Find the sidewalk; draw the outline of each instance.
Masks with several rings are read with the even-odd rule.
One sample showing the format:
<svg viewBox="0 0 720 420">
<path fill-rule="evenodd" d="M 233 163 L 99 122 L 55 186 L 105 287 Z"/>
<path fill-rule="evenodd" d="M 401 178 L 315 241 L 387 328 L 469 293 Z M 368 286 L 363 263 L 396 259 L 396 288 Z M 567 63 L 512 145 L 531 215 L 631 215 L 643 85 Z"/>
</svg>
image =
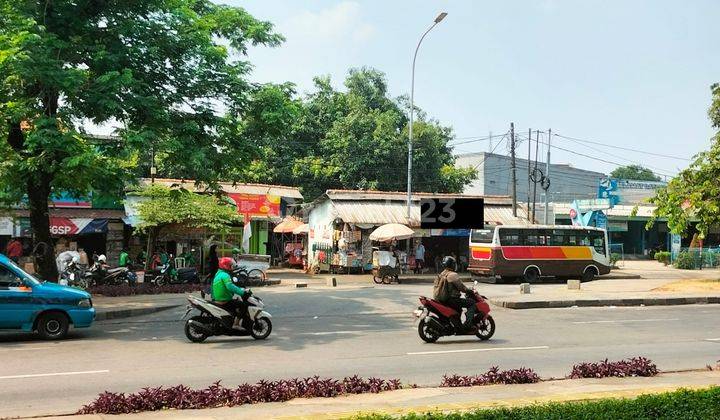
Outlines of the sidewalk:
<svg viewBox="0 0 720 420">
<path fill-rule="evenodd" d="M 104 419 L 227 419 L 250 418 L 277 419 L 333 419 L 347 417 L 360 413 L 402 414 L 411 412 L 446 411 L 457 411 L 508 406 L 519 406 L 552 401 L 573 401 L 606 398 L 628 398 L 640 395 L 671 391 L 680 388 L 703 388 L 720 384 L 720 371 L 692 371 L 690 372 L 666 373 L 650 378 L 615 378 L 568 380 L 550 380 L 535 384 L 513 385 L 501 385 L 461 388 L 429 388 L 407 389 L 377 394 L 367 394 L 328 398 L 297 399 L 282 403 L 271 403 L 200 410 L 172 410 L 125 415 L 94 415 L 57 417 L 58 420 L 71 418 L 87 420 Z"/>
<path fill-rule="evenodd" d="M 115 297 L 108 297 L 97 295 L 93 297 L 93 305 L 96 310 L 96 315 L 95 320 L 99 321 L 139 316 L 179 307 L 185 305 L 187 293 L 173 294 L 142 295 Z"/>
</svg>

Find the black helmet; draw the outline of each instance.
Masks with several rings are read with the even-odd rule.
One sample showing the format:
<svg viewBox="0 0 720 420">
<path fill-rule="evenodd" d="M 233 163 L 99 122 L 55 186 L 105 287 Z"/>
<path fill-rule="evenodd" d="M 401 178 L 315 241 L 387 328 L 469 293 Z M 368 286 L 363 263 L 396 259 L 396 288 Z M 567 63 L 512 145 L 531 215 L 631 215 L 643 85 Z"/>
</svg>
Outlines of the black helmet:
<svg viewBox="0 0 720 420">
<path fill-rule="evenodd" d="M 457 271 L 457 263 L 454 257 L 450 256 L 445 256 L 442 261 L 442 264 L 444 268 L 449 269 L 453 271 Z"/>
</svg>

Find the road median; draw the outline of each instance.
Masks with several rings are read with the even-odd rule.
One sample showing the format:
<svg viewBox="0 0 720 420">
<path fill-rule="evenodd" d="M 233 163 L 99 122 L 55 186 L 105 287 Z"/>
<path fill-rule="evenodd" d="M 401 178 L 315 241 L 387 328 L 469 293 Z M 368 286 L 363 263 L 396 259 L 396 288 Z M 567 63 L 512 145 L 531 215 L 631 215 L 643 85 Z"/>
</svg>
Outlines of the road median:
<svg viewBox="0 0 720 420">
<path fill-rule="evenodd" d="M 670 297 L 666 296 L 638 297 L 591 297 L 593 296 L 575 298 L 564 296 L 560 297 L 546 296 L 535 296 L 527 297 L 527 295 L 516 297 L 511 296 L 490 298 L 490 302 L 497 306 L 512 309 L 568 308 L 575 307 L 638 306 L 663 306 L 680 305 L 703 304 L 720 304 L 720 294 L 708 296 L 676 296 Z"/>
</svg>

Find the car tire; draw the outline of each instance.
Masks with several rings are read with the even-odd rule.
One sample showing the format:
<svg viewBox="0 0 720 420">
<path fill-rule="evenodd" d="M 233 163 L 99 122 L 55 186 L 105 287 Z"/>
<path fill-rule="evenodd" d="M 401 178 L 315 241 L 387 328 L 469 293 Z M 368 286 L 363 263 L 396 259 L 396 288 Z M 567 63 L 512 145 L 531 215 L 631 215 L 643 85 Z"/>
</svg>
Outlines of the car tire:
<svg viewBox="0 0 720 420">
<path fill-rule="evenodd" d="M 38 320 L 37 325 L 37 330 L 42 339 L 49 340 L 58 340 L 63 338 L 66 336 L 69 329 L 69 321 L 67 316 L 60 312 L 51 312 L 42 315 Z"/>
</svg>

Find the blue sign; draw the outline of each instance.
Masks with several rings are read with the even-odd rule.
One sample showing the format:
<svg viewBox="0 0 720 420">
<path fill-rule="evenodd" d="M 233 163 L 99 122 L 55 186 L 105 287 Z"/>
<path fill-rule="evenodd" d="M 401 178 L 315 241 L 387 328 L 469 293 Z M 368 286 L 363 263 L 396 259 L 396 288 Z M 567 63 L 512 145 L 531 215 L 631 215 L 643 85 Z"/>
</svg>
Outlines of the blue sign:
<svg viewBox="0 0 720 420">
<path fill-rule="evenodd" d="M 618 183 L 616 179 L 607 178 L 600 181 L 598 188 L 598 198 L 605 199 L 610 199 L 611 205 L 617 205 L 621 199 L 617 193 L 618 191 Z"/>
<path fill-rule="evenodd" d="M 601 228 L 607 230 L 607 226 L 608 222 L 607 216 L 604 212 L 600 211 L 596 211 L 595 214 L 595 226 L 599 228 Z"/>
</svg>

